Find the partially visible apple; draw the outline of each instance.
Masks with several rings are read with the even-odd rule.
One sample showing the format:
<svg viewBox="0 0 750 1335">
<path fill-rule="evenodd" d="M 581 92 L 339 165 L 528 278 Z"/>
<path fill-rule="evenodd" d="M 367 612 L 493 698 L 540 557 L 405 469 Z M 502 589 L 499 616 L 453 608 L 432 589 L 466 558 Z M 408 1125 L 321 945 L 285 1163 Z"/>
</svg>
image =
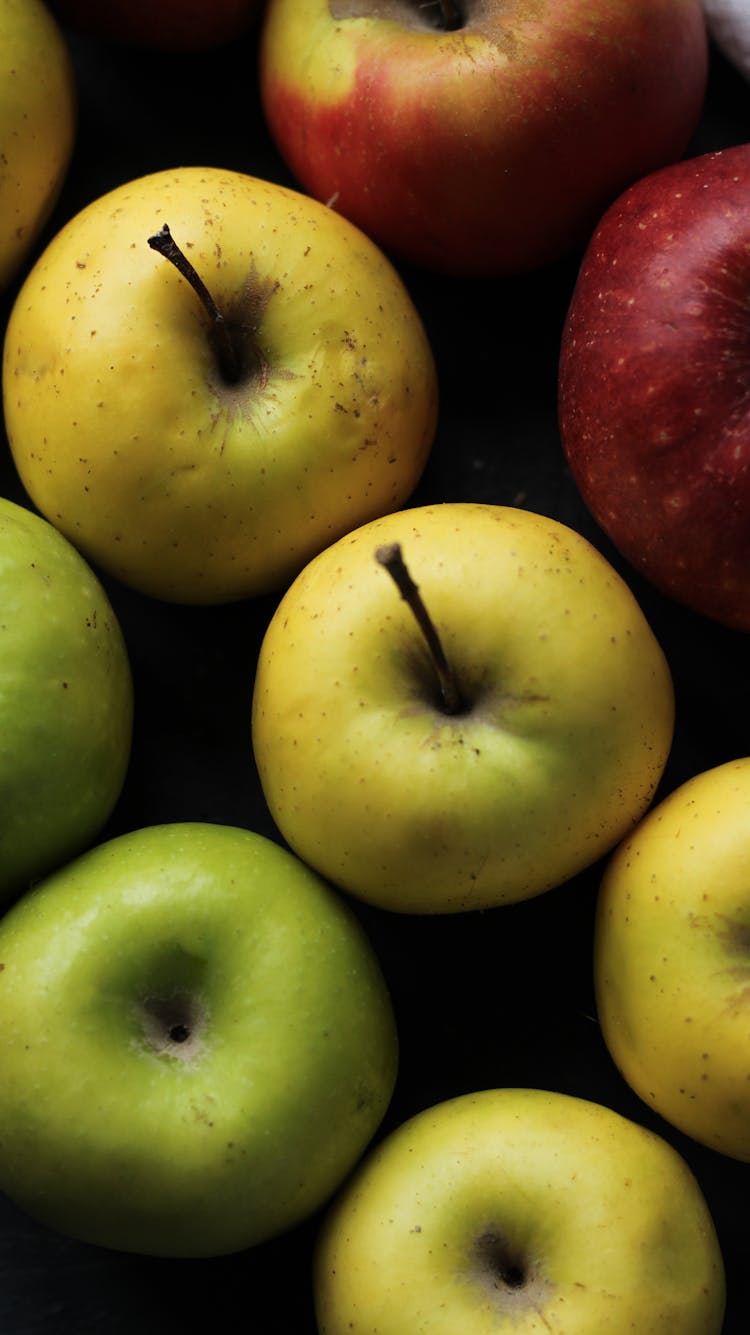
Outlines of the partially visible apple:
<svg viewBox="0 0 750 1335">
<path fill-rule="evenodd" d="M 79 852 L 99 834 L 120 795 L 130 757 L 133 711 L 133 689 L 128 654 L 118 620 L 101 584 L 72 545 L 42 518 L 4 498 L 0 501 L 0 903 L 27 889 L 29 883 Z"/>
<path fill-rule="evenodd" d="M 307 565 L 280 601 L 267 628 L 258 658 L 251 729 L 257 767 L 271 814 L 290 847 L 336 885 L 379 907 L 408 912 L 452 912 L 489 907 L 529 897 L 561 883 L 605 854 L 644 815 L 660 779 L 673 736 L 673 691 L 668 664 L 634 597 L 607 561 L 581 536 L 554 520 L 526 511 L 484 504 L 446 503 L 385 515 L 337 541 Z M 403 599 L 381 564 L 399 550 L 434 635 L 429 649 L 414 596 L 402 578 Z"/>
<path fill-rule="evenodd" d="M 84 208 L 51 241 L 22 286 L 10 316 L 4 346 L 3 397 L 8 440 L 22 481 L 35 504 L 94 562 L 130 586 L 158 598 L 189 603 L 222 602 L 271 591 L 286 584 L 312 555 L 353 527 L 404 503 L 420 476 L 432 444 L 437 414 L 437 373 L 425 330 L 401 278 L 375 245 L 343 217 L 292 190 L 232 171 L 191 167 L 161 171 L 117 187 Z M 177 247 L 190 282 L 169 260 Z"/>
<path fill-rule="evenodd" d="M 595 968 L 597 1003 L 604 1038 L 621 1073 L 643 1100 L 684 1133 L 726 1155 L 750 1162 L 750 1033 L 747 1026 L 750 997 L 750 757 L 722 764 L 688 780 L 655 807 L 611 859 L 602 883 L 596 917 Z"/>
<path fill-rule="evenodd" d="M 6 289 L 20 269 L 56 203 L 70 163 L 76 132 L 76 90 L 74 73 L 66 41 L 43 0 L 0 0 L 0 290 Z"/>
<path fill-rule="evenodd" d="M 708 32 L 718 48 L 736 67 L 745 78 L 750 78 L 750 0 L 702 0 Z"/>
<path fill-rule="evenodd" d="M 103 39 L 145 48 L 172 52 L 205 50 L 222 45 L 248 31 L 260 12 L 261 0 L 49 0 L 50 6 L 61 21 L 80 31 Z"/>
<path fill-rule="evenodd" d="M 357 223 L 391 253 L 433 269 L 463 274 L 508 274 L 535 268 L 583 244 L 603 210 L 633 179 L 682 155 L 702 109 L 707 72 L 707 42 L 700 0 L 535 0 L 433 0 L 268 0 L 261 32 L 260 70 L 262 99 L 270 131 L 294 174 L 306 189 Z"/>
<path fill-rule="evenodd" d="M 367 1155 L 324 1219 L 315 1259 L 315 1295 L 319 1335 L 493 1335 L 530 1335 L 544 1332 L 581 1335 L 720 1335 L 725 1303 L 724 1265 L 714 1225 L 698 1182 L 677 1152 L 664 1140 L 602 1105 L 557 1093 L 511 1087 L 460 1096 L 416 1114 Z"/>
<path fill-rule="evenodd" d="M 0 921 L 0 1189 L 45 1225 L 100 1246 L 162 1256 L 209 1256 L 244 1249 L 301 1221 L 326 1201 L 358 1159 L 382 1118 L 396 1077 L 397 1041 L 393 1012 L 380 966 L 356 919 L 335 893 L 287 851 L 257 834 L 227 826 L 189 823 L 148 827 L 112 840 L 88 852 L 31 891 Z"/>
<path fill-rule="evenodd" d="M 750 144 L 696 157 L 650 175 L 633 185 L 606 213 L 591 239 L 573 293 L 562 339 L 559 380 L 559 415 L 562 440 L 573 474 L 591 513 L 630 563 L 667 594 L 696 611 L 739 630 L 750 631 L 750 416 L 747 411 L 750 368 Z"/>
</svg>

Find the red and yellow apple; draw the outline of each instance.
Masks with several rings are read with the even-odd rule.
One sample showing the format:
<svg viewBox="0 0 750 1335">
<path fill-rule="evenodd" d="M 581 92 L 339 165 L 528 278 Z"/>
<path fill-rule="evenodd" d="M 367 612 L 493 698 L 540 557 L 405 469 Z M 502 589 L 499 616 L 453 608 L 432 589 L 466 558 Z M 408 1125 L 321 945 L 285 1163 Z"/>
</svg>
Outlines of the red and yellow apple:
<svg viewBox="0 0 750 1335">
<path fill-rule="evenodd" d="M 438 270 L 485 275 L 529 270 L 583 244 L 604 208 L 631 180 L 682 155 L 702 109 L 707 72 L 707 42 L 700 0 L 535 0 L 457 0 L 449 5 L 408 0 L 268 0 L 261 35 L 260 70 L 264 114 L 279 149 L 304 188 L 351 219 L 397 256 Z"/>
</svg>

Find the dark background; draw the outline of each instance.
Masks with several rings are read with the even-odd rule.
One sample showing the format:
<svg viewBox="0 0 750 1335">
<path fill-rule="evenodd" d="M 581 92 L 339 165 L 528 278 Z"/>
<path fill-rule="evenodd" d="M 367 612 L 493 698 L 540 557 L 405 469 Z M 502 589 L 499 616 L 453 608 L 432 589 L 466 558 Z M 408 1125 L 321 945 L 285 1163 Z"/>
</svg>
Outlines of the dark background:
<svg viewBox="0 0 750 1335">
<path fill-rule="evenodd" d="M 626 1086 L 607 1055 L 595 1017 L 591 967 L 593 909 L 601 865 L 572 882 L 527 904 L 459 918 L 402 917 L 355 906 L 377 950 L 393 996 L 401 1037 L 401 1075 L 381 1134 L 428 1105 L 454 1095 L 498 1085 L 533 1085 L 597 1100 L 658 1131 L 680 1151 L 698 1177 L 717 1225 L 729 1281 L 725 1335 L 746 1335 L 750 1326 L 750 1247 L 747 1224 L 749 1168 L 690 1142 L 649 1111 Z M 560 334 L 580 255 L 548 270 L 513 281 L 455 280 L 401 266 L 402 274 L 424 320 L 438 363 L 442 406 L 435 448 L 412 504 L 458 499 L 516 504 L 555 517 L 591 539 L 629 581 L 668 656 L 677 691 L 676 735 L 661 793 L 704 769 L 750 752 L 747 694 L 750 638 L 700 618 L 659 595 L 622 562 L 585 511 L 564 463 L 556 425 L 556 372 Z M 271 598 L 211 609 L 172 607 L 136 594 L 104 578 L 129 646 L 136 688 L 136 723 L 131 766 L 120 803 L 102 837 L 165 820 L 210 820 L 250 827 L 277 839 L 254 772 L 250 741 L 250 703 L 257 651 L 276 601 Z M 0 1197 L 0 1335 L 183 1334 L 236 1327 L 269 1335 L 314 1335 L 309 1262 L 319 1219 L 250 1252 L 212 1261 L 166 1261 L 115 1254 L 49 1234 Z M 79 82 L 80 122 L 75 155 L 62 198 L 34 254 L 65 220 L 101 192 L 148 171 L 180 165 L 222 166 L 293 184 L 265 131 L 256 88 L 256 32 L 218 52 L 183 57 L 136 53 L 70 35 Z M 714 51 L 705 112 L 689 150 L 691 154 L 750 140 L 750 89 Z M 0 441 L 0 494 L 24 501 L 4 440 Z M 3 329 L 13 291 L 0 304 Z"/>
</svg>

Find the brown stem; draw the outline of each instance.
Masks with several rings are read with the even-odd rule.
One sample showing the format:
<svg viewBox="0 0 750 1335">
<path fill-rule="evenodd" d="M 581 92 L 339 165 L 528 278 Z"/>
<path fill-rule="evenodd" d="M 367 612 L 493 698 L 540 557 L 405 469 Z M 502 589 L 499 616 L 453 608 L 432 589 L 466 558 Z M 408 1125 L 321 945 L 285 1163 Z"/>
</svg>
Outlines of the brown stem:
<svg viewBox="0 0 750 1335">
<path fill-rule="evenodd" d="M 160 231 L 148 238 L 149 246 L 171 262 L 182 276 L 190 283 L 211 320 L 216 340 L 219 361 L 224 378 L 232 384 L 240 379 L 240 365 L 236 350 L 224 316 L 211 294 L 190 262 L 174 240 L 168 225 L 164 224 Z"/>
<path fill-rule="evenodd" d="M 446 658 L 438 633 L 421 597 L 418 587 L 413 580 L 403 558 L 401 544 L 393 543 L 378 548 L 375 553 L 376 560 L 388 571 L 400 593 L 412 612 L 426 641 L 437 676 L 445 712 L 452 714 L 460 713 L 464 706 L 454 673 Z"/>
</svg>

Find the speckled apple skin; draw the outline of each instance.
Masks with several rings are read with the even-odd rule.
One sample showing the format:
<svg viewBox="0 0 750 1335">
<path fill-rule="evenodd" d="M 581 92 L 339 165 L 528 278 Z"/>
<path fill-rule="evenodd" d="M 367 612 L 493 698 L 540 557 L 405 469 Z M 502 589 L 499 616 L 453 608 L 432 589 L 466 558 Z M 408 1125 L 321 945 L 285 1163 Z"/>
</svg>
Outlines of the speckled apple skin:
<svg viewBox="0 0 750 1335">
<path fill-rule="evenodd" d="M 614 855 L 606 871 L 598 900 L 595 945 L 595 974 L 598 1011 L 605 1040 L 621 1072 L 644 1101 L 680 1130 L 718 1152 L 750 1162 L 750 1038 L 747 1019 L 750 1005 L 750 758 L 741 758 L 708 770 L 687 781 L 656 806 Z"/>
<path fill-rule="evenodd" d="M 750 146 L 743 145 L 691 159 L 655 173 L 630 188 L 606 213 L 588 246 L 572 298 L 562 338 L 559 380 L 559 416 L 562 441 L 576 481 L 593 516 L 634 567 L 670 596 L 698 612 L 741 630 L 750 630 L 750 418 L 747 411 L 750 341 L 747 296 L 750 279 Z"/>
</svg>

